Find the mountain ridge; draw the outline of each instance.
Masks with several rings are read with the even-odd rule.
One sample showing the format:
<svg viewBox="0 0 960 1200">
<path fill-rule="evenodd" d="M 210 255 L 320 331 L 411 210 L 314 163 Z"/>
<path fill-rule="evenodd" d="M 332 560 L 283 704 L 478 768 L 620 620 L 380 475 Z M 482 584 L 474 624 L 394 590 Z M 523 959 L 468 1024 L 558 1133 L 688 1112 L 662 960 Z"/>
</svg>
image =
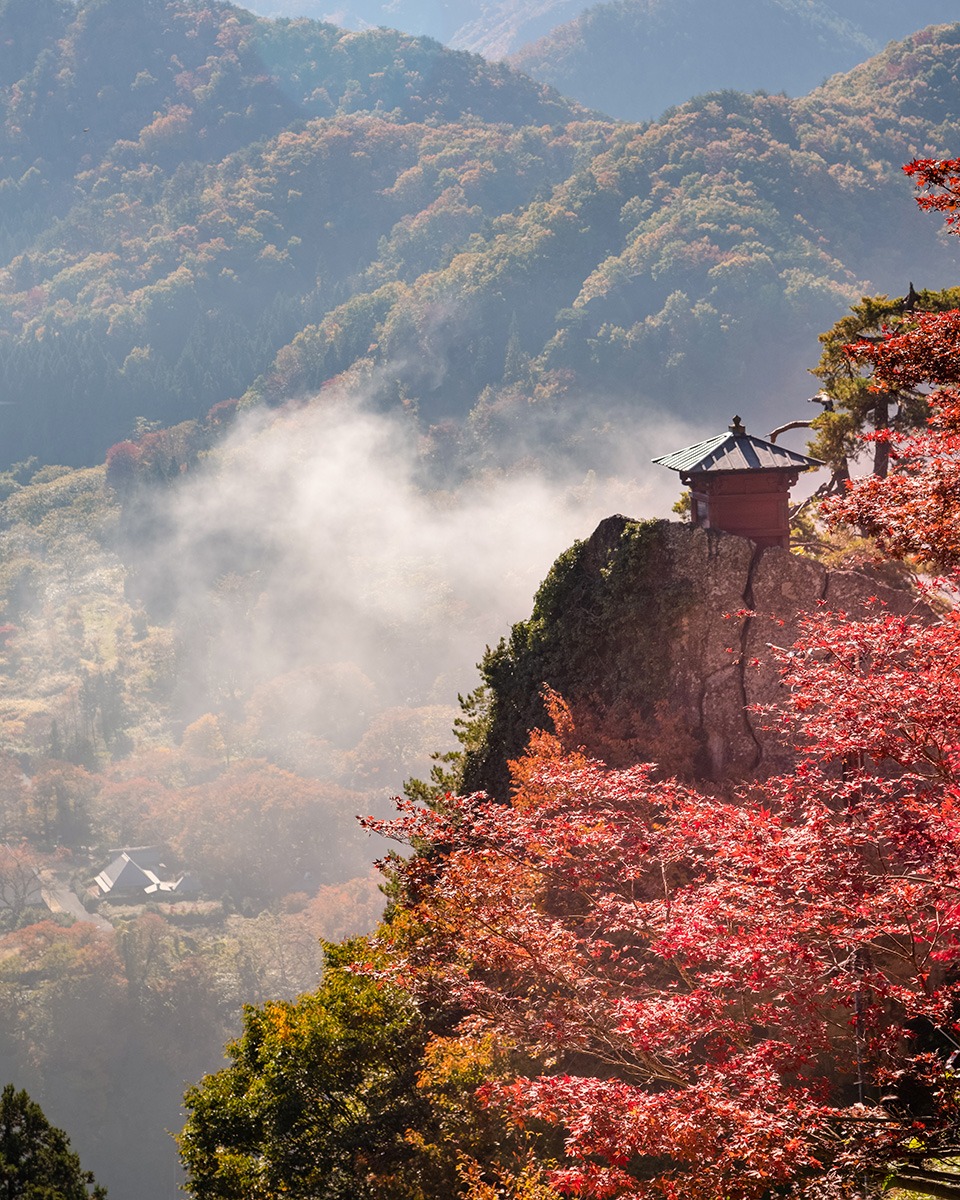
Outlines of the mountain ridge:
<svg viewBox="0 0 960 1200">
<path fill-rule="evenodd" d="M 900 165 L 915 155 L 946 157 L 960 137 L 954 78 L 960 66 L 960 27 L 943 27 L 894 44 L 870 63 L 801 99 L 723 92 L 694 99 L 650 126 L 610 123 L 503 67 L 387 30 L 355 35 L 309 22 L 264 22 L 229 6 L 194 10 L 172 0 L 143 0 L 144 18 L 166 31 L 160 61 L 130 54 L 104 67 L 103 48 L 129 30 L 130 7 L 109 1 L 77 8 L 71 36 L 40 52 L 34 69 L 2 93 L 0 180 L 6 215 L 0 235 L 0 378 L 6 446 L 15 461 L 40 453 L 74 465 L 95 460 L 144 422 L 174 425 L 222 405 L 298 402 L 331 384 L 416 419 L 434 469 L 452 476 L 549 452 L 605 471 L 616 467 L 625 429 L 640 437 L 661 411 L 705 427 L 728 416 L 732 396 L 751 425 L 776 425 L 805 392 L 817 338 L 862 291 L 905 292 L 908 279 L 938 287 L 954 282 L 932 223 L 915 212 Z M 6 18 L 29 11 L 24 0 L 7 0 Z M 50 0 L 40 16 L 64 19 L 64 7 Z M 119 95 L 135 99 L 114 122 Z"/>
<path fill-rule="evenodd" d="M 450 46 L 494 58 L 520 54 L 533 43 L 610 4 L 591 4 L 586 0 L 442 0 L 345 0 L 337 6 L 329 0 L 256 0 L 250 7 L 264 16 L 306 16 L 357 29 L 386 26 L 436 38 Z M 916 0 L 908 12 L 895 0 L 765 0 L 765 11 L 777 9 L 813 19 L 835 36 L 844 30 L 862 44 L 862 57 L 880 51 L 889 42 L 909 35 L 925 25 L 950 21 L 956 16 L 948 0 Z M 653 12 L 664 7 L 663 0 L 630 0 L 626 7 Z M 748 24 L 737 20 L 734 8 L 734 22 L 741 36 L 751 37 Z M 710 89 L 710 85 L 692 88 L 689 94 Z M 775 52 L 776 46 L 766 45 L 761 54 Z M 823 77 L 823 71 L 807 85 L 812 87 Z M 844 68 L 854 66 L 854 60 L 847 60 Z M 747 91 L 763 85 L 755 82 Z M 683 20 L 674 25 L 683 30 Z"/>
<path fill-rule="evenodd" d="M 793 97 L 804 95 L 832 74 L 849 71 L 865 59 L 882 51 L 886 43 L 932 23 L 951 23 L 958 16 L 948 3 L 931 3 L 896 20 L 891 12 L 875 28 L 868 8 L 855 2 L 843 6 L 824 0 L 801 4 L 790 0 L 652 0 L 617 0 L 592 6 L 568 22 L 514 51 L 507 60 L 519 69 L 592 107 L 624 120 L 652 119 L 695 93 L 722 90 L 785 92 Z"/>
</svg>

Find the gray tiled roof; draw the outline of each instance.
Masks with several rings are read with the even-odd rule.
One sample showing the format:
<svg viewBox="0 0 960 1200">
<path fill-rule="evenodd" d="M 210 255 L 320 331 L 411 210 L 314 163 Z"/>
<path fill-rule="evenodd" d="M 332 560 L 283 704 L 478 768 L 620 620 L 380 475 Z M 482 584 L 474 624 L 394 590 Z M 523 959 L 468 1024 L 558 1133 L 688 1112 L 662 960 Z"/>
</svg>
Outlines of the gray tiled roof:
<svg viewBox="0 0 960 1200">
<path fill-rule="evenodd" d="M 739 418 L 734 418 L 734 426 L 722 433 L 688 447 L 652 460 L 656 464 L 684 473 L 783 469 L 804 470 L 824 465 L 820 460 L 801 454 L 748 434 L 739 423 Z"/>
<path fill-rule="evenodd" d="M 150 878 L 126 853 L 122 853 L 106 868 L 96 877 L 96 881 L 104 893 L 113 891 L 132 890 L 141 888 L 150 883 Z"/>
</svg>

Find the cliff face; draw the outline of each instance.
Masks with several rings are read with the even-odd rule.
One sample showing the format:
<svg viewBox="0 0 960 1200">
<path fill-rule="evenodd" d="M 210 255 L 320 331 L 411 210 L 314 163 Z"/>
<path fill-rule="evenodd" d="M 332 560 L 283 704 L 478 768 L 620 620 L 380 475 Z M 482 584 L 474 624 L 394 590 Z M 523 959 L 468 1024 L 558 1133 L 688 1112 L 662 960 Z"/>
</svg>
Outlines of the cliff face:
<svg viewBox="0 0 960 1200">
<path fill-rule="evenodd" d="M 618 515 L 604 520 L 590 538 L 560 556 L 538 593 L 530 620 L 519 624 L 482 665 L 491 696 L 487 729 L 482 743 L 466 756 L 463 787 L 506 798 L 509 793 L 508 760 L 521 754 L 530 730 L 548 724 L 541 695 L 545 685 L 560 693 L 573 709 L 579 735 L 590 751 L 615 764 L 658 761 L 666 772 L 721 783 L 787 769 L 791 756 L 749 707 L 776 702 L 782 689 L 770 645 L 789 647 L 798 635 L 798 615 L 819 605 L 855 613 L 873 595 L 896 611 L 906 611 L 917 603 L 911 592 L 895 590 L 867 572 L 833 571 L 779 549 L 759 550 L 746 539 L 663 521 L 636 522 Z"/>
</svg>

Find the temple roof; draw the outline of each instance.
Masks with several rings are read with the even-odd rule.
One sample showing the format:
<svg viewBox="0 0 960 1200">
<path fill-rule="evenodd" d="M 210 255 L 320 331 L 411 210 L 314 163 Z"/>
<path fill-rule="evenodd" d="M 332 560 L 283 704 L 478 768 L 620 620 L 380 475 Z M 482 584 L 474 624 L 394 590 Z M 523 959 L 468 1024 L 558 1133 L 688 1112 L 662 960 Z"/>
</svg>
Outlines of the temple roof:
<svg viewBox="0 0 960 1200">
<path fill-rule="evenodd" d="M 656 464 L 687 474 L 714 472 L 772 470 L 806 470 L 824 465 L 822 461 L 790 450 L 746 433 L 739 416 L 735 416 L 731 425 L 727 431 L 685 448 L 652 460 Z"/>
</svg>

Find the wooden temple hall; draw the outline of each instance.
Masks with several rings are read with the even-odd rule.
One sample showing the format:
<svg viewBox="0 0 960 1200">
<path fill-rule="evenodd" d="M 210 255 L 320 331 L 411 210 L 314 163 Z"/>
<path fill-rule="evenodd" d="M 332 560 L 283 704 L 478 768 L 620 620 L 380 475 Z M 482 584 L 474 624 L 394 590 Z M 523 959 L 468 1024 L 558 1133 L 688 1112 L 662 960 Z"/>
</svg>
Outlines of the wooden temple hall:
<svg viewBox="0 0 960 1200">
<path fill-rule="evenodd" d="M 693 525 L 739 535 L 750 539 L 761 547 L 776 546 L 789 549 L 789 492 L 803 471 L 824 465 L 820 460 L 801 454 L 748 434 L 739 417 L 735 416 L 728 430 L 696 444 L 653 460 L 657 464 L 678 471 L 682 482 L 691 488 Z"/>
</svg>

